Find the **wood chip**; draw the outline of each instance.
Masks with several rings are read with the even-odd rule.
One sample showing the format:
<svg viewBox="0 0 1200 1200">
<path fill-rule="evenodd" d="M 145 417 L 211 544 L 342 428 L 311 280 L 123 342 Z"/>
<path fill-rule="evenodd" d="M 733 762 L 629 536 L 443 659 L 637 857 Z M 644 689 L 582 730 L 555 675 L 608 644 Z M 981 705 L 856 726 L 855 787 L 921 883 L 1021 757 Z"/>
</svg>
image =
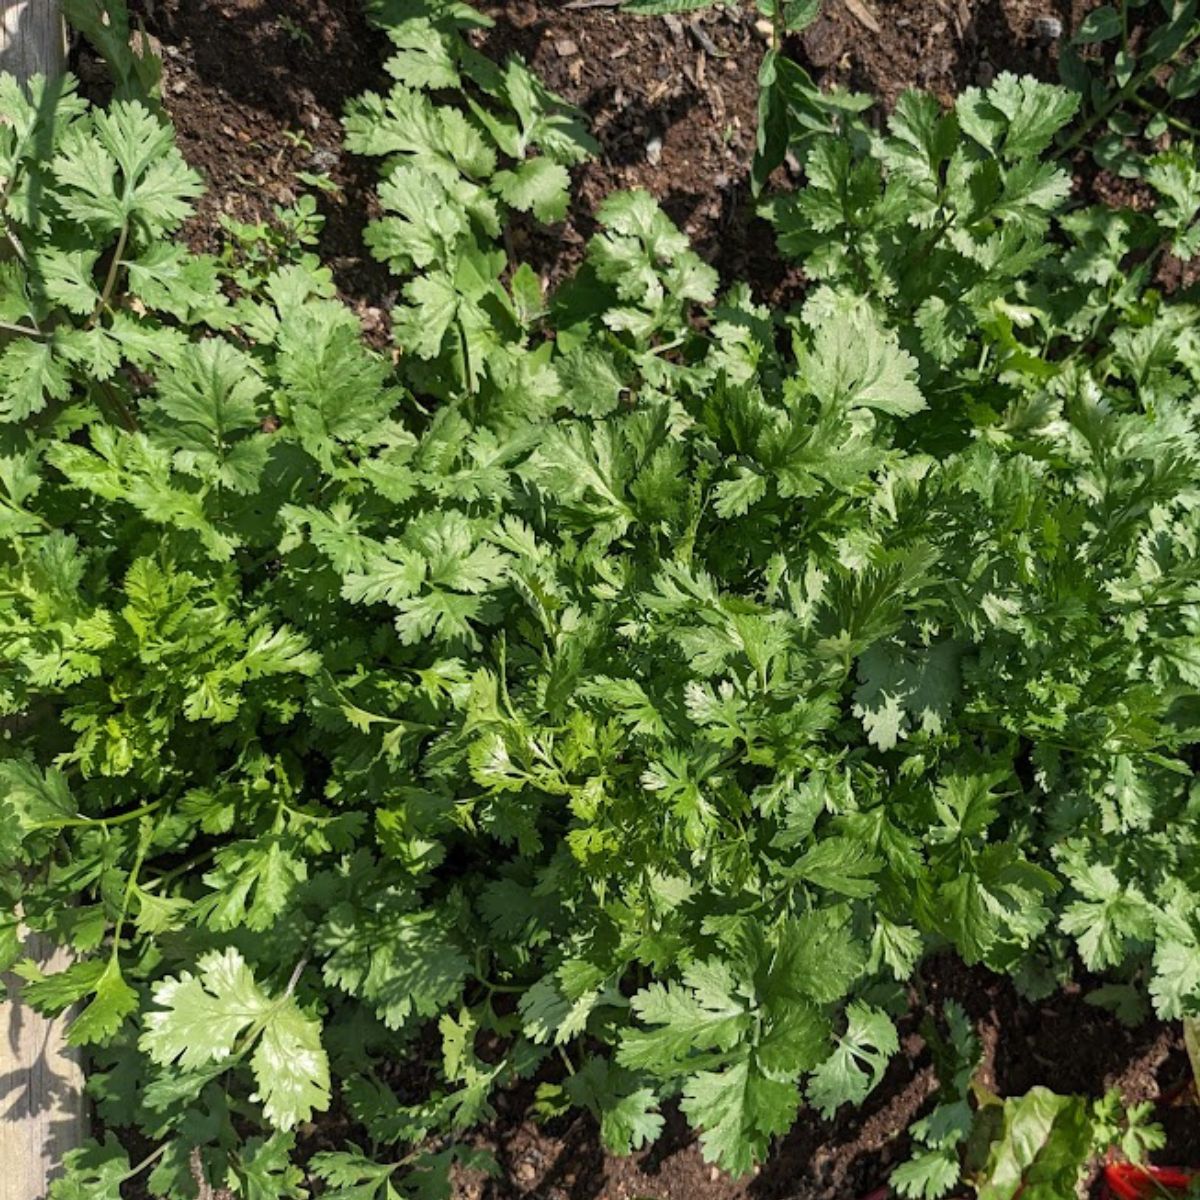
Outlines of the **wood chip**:
<svg viewBox="0 0 1200 1200">
<path fill-rule="evenodd" d="M 725 53 L 719 48 L 700 23 L 698 18 L 689 24 L 689 30 L 702 51 L 716 58 L 725 57 Z"/>
<path fill-rule="evenodd" d="M 843 0 L 844 5 L 856 19 L 869 30 L 876 34 L 882 34 L 882 28 L 877 19 L 862 2 L 862 0 Z"/>
<path fill-rule="evenodd" d="M 664 22 L 677 43 L 683 44 L 685 37 L 682 22 L 673 14 L 668 12 L 662 15 Z"/>
<path fill-rule="evenodd" d="M 964 40 L 973 43 L 977 40 L 977 35 L 975 19 L 969 0 L 958 0 L 958 8 L 959 22 Z"/>
<path fill-rule="evenodd" d="M 725 133 L 726 108 L 719 82 L 714 80 L 713 84 L 706 88 L 706 94 L 715 125 L 723 137 Z"/>
</svg>

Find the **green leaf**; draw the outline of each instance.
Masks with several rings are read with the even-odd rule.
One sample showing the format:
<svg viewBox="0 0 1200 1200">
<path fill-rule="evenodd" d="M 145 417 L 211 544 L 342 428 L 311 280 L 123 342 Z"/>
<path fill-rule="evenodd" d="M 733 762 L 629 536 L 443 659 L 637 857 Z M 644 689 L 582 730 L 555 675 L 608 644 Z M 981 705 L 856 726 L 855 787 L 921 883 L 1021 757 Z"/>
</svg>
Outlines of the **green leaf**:
<svg viewBox="0 0 1200 1200">
<path fill-rule="evenodd" d="M 198 976 L 187 972 L 157 984 L 151 993 L 156 1008 L 148 1012 L 139 1045 L 157 1065 L 192 1072 L 214 1064 L 234 1065 L 254 1044 L 251 1067 L 267 1120 L 285 1131 L 327 1107 L 329 1100 L 329 1070 L 327 1057 L 320 1043 L 320 1023 L 304 1014 L 288 992 L 274 1000 L 261 990 L 241 954 L 233 947 L 205 954 L 197 961 Z"/>
<path fill-rule="evenodd" d="M 993 1143 L 978 1185 L 979 1200 L 1012 1200 L 1018 1194 L 1038 1200 L 1050 1200 L 1074 1194 L 1081 1173 L 1091 1153 L 1092 1133 L 1085 1102 L 1076 1097 L 1059 1096 L 1042 1087 L 1035 1087 L 1022 1097 L 1004 1102 L 1003 1123 L 999 1136 Z"/>
<path fill-rule="evenodd" d="M 819 841 L 798 860 L 793 869 L 799 877 L 818 886 L 850 897 L 862 899 L 874 894 L 878 886 L 871 878 L 881 870 L 883 863 L 863 845 L 851 839 L 834 837 Z"/>
<path fill-rule="evenodd" d="M 1086 14 L 1081 22 L 1072 39 L 1073 44 L 1081 45 L 1105 41 L 1120 35 L 1122 28 L 1122 19 L 1114 5 L 1104 4 Z"/>
<path fill-rule="evenodd" d="M 90 128 L 78 124 L 67 131 L 51 168 L 63 190 L 61 202 L 68 216 L 99 231 L 115 232 L 133 220 L 152 232 L 159 233 L 176 228 L 191 212 L 191 201 L 203 193 L 200 178 L 186 163 L 174 143 L 174 130 L 137 101 L 116 101 L 109 110 L 94 112 Z"/>
<path fill-rule="evenodd" d="M 389 27 L 387 33 L 397 51 L 385 62 L 385 68 L 392 77 L 407 87 L 421 89 L 453 88 L 459 86 L 460 80 L 455 64 L 455 41 L 427 19 L 416 18 Z"/>
<path fill-rule="evenodd" d="M 513 169 L 497 172 L 492 181 L 498 195 L 513 208 L 534 214 L 538 220 L 548 224 L 560 221 L 566 216 L 569 199 L 570 177 L 565 167 L 543 156 L 526 160 Z"/>
<path fill-rule="evenodd" d="M 915 1200 L 937 1200 L 950 1192 L 960 1179 L 961 1171 L 957 1152 L 952 1149 L 921 1151 L 892 1171 L 889 1181 L 899 1195 Z"/>
<path fill-rule="evenodd" d="M 247 1200 L 300 1200 L 309 1194 L 301 1186 L 306 1178 L 303 1170 L 292 1164 L 292 1155 L 295 1149 L 295 1136 L 291 1133 L 276 1132 L 268 1138 L 250 1138 L 237 1155 L 236 1163 L 231 1174 L 237 1190 Z"/>
<path fill-rule="evenodd" d="M 682 985 L 653 983 L 633 998 L 633 1011 L 643 1023 L 657 1028 L 646 1030 L 631 1029 L 623 1033 L 617 1059 L 624 1066 L 664 1076 L 675 1074 L 695 1051 L 732 1048 L 747 1028 L 750 1018 L 747 1000 L 737 994 L 737 986 L 726 964 L 711 960 L 686 968 Z"/>
<path fill-rule="evenodd" d="M 974 87 L 963 92 L 955 106 L 962 130 L 989 150 L 1012 162 L 1038 155 L 1049 146 L 1055 135 L 1074 115 L 1081 103 L 1077 93 L 1027 77 L 1019 77 L 1003 71 L 985 93 Z"/>
<path fill-rule="evenodd" d="M 457 998 L 470 966 L 436 911 L 411 911 L 408 898 L 399 893 L 385 892 L 363 907 L 338 906 L 329 913 L 318 934 L 318 945 L 330 954 L 323 967 L 326 981 L 371 1003 L 389 1028 L 399 1029 L 414 1016 L 427 1018 L 439 1015 Z"/>
<path fill-rule="evenodd" d="M 657 1097 L 651 1088 L 637 1085 L 637 1076 L 611 1065 L 602 1058 L 592 1057 L 577 1071 L 566 1080 L 565 1086 L 572 1103 L 587 1108 L 600 1119 L 601 1139 L 609 1151 L 616 1154 L 627 1155 L 656 1141 L 664 1126 L 664 1119 L 657 1111 Z"/>
<path fill-rule="evenodd" d="M 326 1186 L 322 1194 L 334 1200 L 393 1200 L 397 1195 L 390 1181 L 396 1167 L 393 1163 L 378 1164 L 364 1155 L 356 1147 L 349 1151 L 320 1151 L 310 1159 L 309 1168 Z"/>
<path fill-rule="evenodd" d="M 841 296 L 818 321 L 811 346 L 798 356 L 798 365 L 805 388 L 825 404 L 850 408 L 868 408 L 899 417 L 908 416 L 925 409 L 926 403 L 915 382 L 917 361 L 899 346 L 896 335 L 885 330 L 864 302 Z"/>
<path fill-rule="evenodd" d="M 95 283 L 95 268 L 100 256 L 97 250 L 66 250 L 51 246 L 39 258 L 37 266 L 45 296 L 51 303 L 60 305 L 76 315 L 87 317 L 96 307 L 101 295 Z"/>
<path fill-rule="evenodd" d="M 0 423 L 22 421 L 45 408 L 47 401 L 66 401 L 71 389 L 69 379 L 49 340 L 22 339 L 12 343 L 0 353 Z"/>
<path fill-rule="evenodd" d="M 1127 939 L 1148 940 L 1153 937 L 1153 918 L 1143 897 L 1124 888 L 1111 868 L 1098 864 L 1089 864 L 1068 872 L 1072 885 L 1082 897 L 1067 906 L 1060 920 L 1060 928 L 1076 937 L 1081 957 L 1090 970 L 1099 971 L 1121 962 L 1125 956 Z"/>
<path fill-rule="evenodd" d="M 799 1107 L 799 1093 L 793 1085 L 777 1082 L 756 1073 L 748 1062 L 741 1062 L 721 1072 L 703 1072 L 690 1079 L 685 1087 L 681 1108 L 694 1126 L 701 1129 L 701 1147 L 705 1161 L 714 1162 L 735 1176 L 747 1174 L 755 1163 L 765 1157 L 771 1138 L 784 1133 L 791 1127 Z"/>
<path fill-rule="evenodd" d="M 96 982 L 92 999 L 72 1021 L 68 1030 L 67 1040 L 70 1045 L 81 1045 L 105 1042 L 115 1034 L 125 1019 L 138 1009 L 139 994 L 123 980 L 118 958 L 111 958 Z"/>
<path fill-rule="evenodd" d="M 62 1165 L 66 1172 L 50 1184 L 49 1200 L 122 1200 L 120 1187 L 130 1170 L 128 1154 L 111 1134 L 106 1134 L 103 1144 L 90 1139 L 81 1147 L 69 1150 L 64 1154 Z"/>
<path fill-rule="evenodd" d="M 814 22 L 820 13 L 823 0 L 776 0 L 783 4 L 783 18 L 785 31 L 791 33 L 797 33 L 801 32 Z"/>
<path fill-rule="evenodd" d="M 895 1028 L 885 1013 L 856 1000 L 846 1010 L 847 1030 L 837 1040 L 837 1047 L 831 1055 L 812 1072 L 807 1089 L 808 1101 L 829 1119 L 843 1103 L 859 1104 L 881 1080 L 889 1059 L 900 1048 Z"/>
</svg>

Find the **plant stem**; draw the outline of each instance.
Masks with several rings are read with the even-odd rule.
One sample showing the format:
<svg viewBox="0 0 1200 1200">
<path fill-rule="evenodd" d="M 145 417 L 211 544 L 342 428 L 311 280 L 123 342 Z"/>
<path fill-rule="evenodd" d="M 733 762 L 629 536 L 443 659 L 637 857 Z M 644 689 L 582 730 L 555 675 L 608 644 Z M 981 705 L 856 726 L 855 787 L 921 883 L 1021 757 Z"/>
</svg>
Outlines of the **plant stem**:
<svg viewBox="0 0 1200 1200">
<path fill-rule="evenodd" d="M 290 977 L 284 993 L 285 997 L 291 997 L 303 971 L 309 961 L 308 957 L 306 956 L 301 958 L 294 968 Z"/>
<path fill-rule="evenodd" d="M 135 860 L 130 870 L 124 891 L 120 913 L 114 927 L 110 960 L 115 962 L 119 956 L 120 939 L 138 881 L 140 870 L 152 837 L 153 830 L 144 830 L 139 838 Z"/>
<path fill-rule="evenodd" d="M 45 338 L 46 334 L 34 327 L 11 323 L 4 321 L 0 321 L 0 331 L 35 338 Z"/>
<path fill-rule="evenodd" d="M 148 882 L 145 889 L 159 888 L 182 875 L 187 874 L 200 864 L 212 858 L 216 852 L 216 848 L 210 848 Z"/>
<path fill-rule="evenodd" d="M 1193 138 L 1200 138 L 1200 129 L 1181 119 L 1168 114 L 1141 95 L 1135 95 L 1132 99 L 1134 103 L 1154 116 L 1164 118 L 1168 125 Z"/>
<path fill-rule="evenodd" d="M 117 277 L 127 243 L 129 231 L 129 225 L 127 220 L 122 225 L 109 267 L 101 294 L 93 311 L 87 322 L 88 326 L 94 325 L 100 314 L 109 303 L 115 286 Z"/>
<path fill-rule="evenodd" d="M 86 817 L 82 816 L 45 821 L 34 824 L 33 829 L 59 829 L 75 827 L 87 827 L 91 826 L 106 827 L 123 824 L 137 819 L 160 808 L 165 801 L 160 799 L 134 810 L 108 817 Z"/>
<path fill-rule="evenodd" d="M 1200 1018 L 1194 1017 L 1185 1017 L 1183 1021 L 1184 1040 L 1198 1093 L 1200 1093 Z"/>
<path fill-rule="evenodd" d="M 164 1155 L 171 1143 L 165 1142 L 125 1173 L 121 1175 L 120 1181 L 124 1182 L 137 1176 Z"/>
<path fill-rule="evenodd" d="M 115 411 L 120 422 L 125 429 L 131 432 L 136 432 L 140 429 L 137 420 L 115 390 L 108 381 L 98 380 L 98 384 Z"/>
</svg>

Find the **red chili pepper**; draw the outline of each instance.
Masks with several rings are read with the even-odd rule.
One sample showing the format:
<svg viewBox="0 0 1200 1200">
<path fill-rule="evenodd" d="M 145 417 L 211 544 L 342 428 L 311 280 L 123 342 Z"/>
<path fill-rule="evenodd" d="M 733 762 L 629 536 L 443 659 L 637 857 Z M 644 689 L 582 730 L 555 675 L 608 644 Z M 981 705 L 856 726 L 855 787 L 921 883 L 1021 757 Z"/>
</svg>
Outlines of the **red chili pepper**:
<svg viewBox="0 0 1200 1200">
<path fill-rule="evenodd" d="M 1178 1168 L 1149 1166 L 1141 1166 L 1126 1162 L 1109 1163 L 1104 1169 L 1104 1180 L 1106 1193 L 1115 1200 L 1156 1200 L 1164 1195 L 1183 1194 L 1199 1173 Z"/>
</svg>

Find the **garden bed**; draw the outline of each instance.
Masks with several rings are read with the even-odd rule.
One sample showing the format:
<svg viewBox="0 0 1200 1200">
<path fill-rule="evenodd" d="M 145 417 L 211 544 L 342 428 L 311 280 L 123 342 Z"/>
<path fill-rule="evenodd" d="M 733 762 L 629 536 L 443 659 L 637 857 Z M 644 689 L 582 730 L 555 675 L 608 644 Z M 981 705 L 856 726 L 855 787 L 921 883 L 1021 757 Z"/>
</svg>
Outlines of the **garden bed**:
<svg viewBox="0 0 1200 1200">
<path fill-rule="evenodd" d="M 920 1030 L 922 1019 L 956 999 L 978 1026 L 985 1050 L 979 1080 L 1001 1096 L 1017 1096 L 1039 1085 L 1096 1098 L 1117 1087 L 1127 1102 L 1154 1101 L 1168 1138 L 1155 1161 L 1200 1167 L 1200 1118 L 1178 1024 L 1150 1020 L 1132 1029 L 1086 1000 L 1087 987 L 1076 984 L 1039 1002 L 1020 998 L 1009 980 L 942 955 L 927 961 L 907 990 L 908 1013 L 898 1020 L 901 1050 L 866 1103 L 823 1121 L 809 1110 L 752 1175 L 736 1181 L 705 1162 L 685 1119 L 668 1106 L 664 1133 L 653 1146 L 625 1158 L 606 1152 L 587 1114 L 532 1120 L 535 1081 L 502 1092 L 495 1101 L 499 1114 L 470 1135 L 469 1142 L 494 1154 L 502 1173 L 490 1181 L 468 1170 L 454 1173 L 455 1200 L 741 1200 L 851 1200 L 874 1193 L 911 1149 L 906 1130 L 936 1089 L 931 1059 Z M 579 266 L 601 202 L 617 188 L 646 188 L 725 281 L 746 280 L 758 301 L 785 308 L 803 295 L 804 275 L 776 251 L 774 232 L 757 214 L 749 183 L 759 100 L 755 74 L 767 41 L 753 8 L 666 19 L 637 19 L 606 4 L 516 1 L 479 6 L 496 21 L 493 29 L 470 36 L 490 58 L 520 53 L 549 87 L 584 111 L 602 151 L 572 171 L 575 201 L 566 220 L 545 228 L 518 214 L 507 234 L 509 250 L 552 287 Z M 183 232 L 196 251 L 219 252 L 226 241 L 221 219 L 271 223 L 275 206 L 295 203 L 300 171 L 326 178 L 318 203 L 326 221 L 316 249 L 375 346 L 388 345 L 399 284 L 363 247 L 363 230 L 378 213 L 375 165 L 344 150 L 341 118 L 346 102 L 366 89 L 384 87 L 385 39 L 364 20 L 359 0 L 141 0 L 131 5 L 164 61 L 162 96 L 184 154 L 209 185 Z M 988 86 L 1003 70 L 1055 79 L 1060 31 L 1071 32 L 1094 4 L 1046 0 L 829 1 L 818 20 L 790 41 L 790 52 L 819 81 L 873 93 L 890 105 L 909 86 L 929 90 L 947 105 L 967 86 Z M 1081 155 L 1073 164 L 1077 195 L 1115 205 L 1142 202 L 1138 190 Z M 331 1112 L 297 1128 L 301 1150 L 336 1150 L 357 1128 L 335 1104 Z M 83 46 L 74 61 L 89 94 L 102 99 L 107 91 L 103 65 Z M 1168 292 L 1188 288 L 1194 280 L 1177 260 L 1165 254 L 1157 278 Z M 388 1068 L 397 1094 L 419 1093 L 424 1076 L 419 1066 Z M 785 188 L 800 177 L 793 159 L 776 168 L 774 181 Z M 559 1081 L 556 1062 L 537 1079 Z"/>
</svg>

